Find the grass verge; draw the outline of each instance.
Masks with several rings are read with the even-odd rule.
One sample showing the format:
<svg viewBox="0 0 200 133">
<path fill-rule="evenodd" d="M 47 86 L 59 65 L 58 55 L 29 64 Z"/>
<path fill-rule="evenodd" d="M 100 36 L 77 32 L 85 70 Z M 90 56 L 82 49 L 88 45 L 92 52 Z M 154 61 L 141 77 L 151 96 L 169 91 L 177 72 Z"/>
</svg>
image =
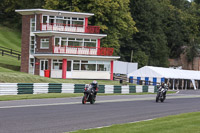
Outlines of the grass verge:
<svg viewBox="0 0 200 133">
<path fill-rule="evenodd" d="M 0 83 L 65 83 L 84 84 L 88 84 L 92 82 L 94 80 L 86 80 L 70 79 L 56 79 L 43 77 L 35 75 L 33 75 L 25 73 L 14 71 L 11 70 L 6 68 L 0 67 Z M 98 84 L 103 85 L 120 85 L 119 81 L 102 80 L 97 80 Z"/>
<path fill-rule="evenodd" d="M 4 101 L 17 100 L 34 99 L 38 99 L 53 98 L 64 98 L 75 97 L 79 97 L 83 96 L 83 93 L 50 93 L 46 94 L 30 94 L 14 95 L 6 95 L 0 96 L 0 101 Z M 137 93 L 123 94 L 113 93 L 115 94 L 109 94 L 99 93 L 96 95 L 100 96 L 104 96 L 117 95 L 139 95 L 152 94 L 156 94 L 154 93 L 150 93 L 145 92 L 141 93 Z M 169 92 L 172 93 L 176 93 L 173 91 Z"/>
<path fill-rule="evenodd" d="M 8 95 L 0 96 L 0 101 L 4 101 L 17 100 L 33 99 L 38 99 L 53 98 L 63 98 L 72 97 L 76 97 L 83 96 L 83 94 L 81 93 L 72 93 L 74 94 L 68 93 L 50 93 L 46 94 L 30 94 L 14 95 Z"/>
<path fill-rule="evenodd" d="M 113 125 L 109 127 L 100 128 L 96 129 L 80 130 L 73 132 L 74 133 L 200 133 L 200 125 L 199 127 L 200 119 L 200 112 L 195 112 L 193 113 L 188 113 L 177 115 L 170 116 L 154 119 L 155 120 L 136 122 L 137 123 L 119 124 Z"/>
<path fill-rule="evenodd" d="M 13 49 L 14 50 L 21 51 L 21 33 L 15 29 L 13 29 L 0 25 L 0 46 L 1 46 Z"/>
</svg>

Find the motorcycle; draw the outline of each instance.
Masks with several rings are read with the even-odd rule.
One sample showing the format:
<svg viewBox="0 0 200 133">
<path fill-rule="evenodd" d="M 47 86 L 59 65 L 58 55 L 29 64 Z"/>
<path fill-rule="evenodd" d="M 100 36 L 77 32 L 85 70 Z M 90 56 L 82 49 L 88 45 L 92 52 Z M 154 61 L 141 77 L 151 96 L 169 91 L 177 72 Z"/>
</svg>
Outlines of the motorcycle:
<svg viewBox="0 0 200 133">
<path fill-rule="evenodd" d="M 84 95 L 82 99 L 82 104 L 86 104 L 86 102 L 90 102 L 90 104 L 94 104 L 95 102 L 95 93 L 94 95 L 95 91 L 95 90 L 92 85 L 86 85 L 84 89 Z"/>
<path fill-rule="evenodd" d="M 159 88 L 157 92 L 156 101 L 157 102 L 159 102 L 160 99 L 161 103 L 162 101 L 163 103 L 166 98 L 166 89 L 164 88 Z"/>
</svg>

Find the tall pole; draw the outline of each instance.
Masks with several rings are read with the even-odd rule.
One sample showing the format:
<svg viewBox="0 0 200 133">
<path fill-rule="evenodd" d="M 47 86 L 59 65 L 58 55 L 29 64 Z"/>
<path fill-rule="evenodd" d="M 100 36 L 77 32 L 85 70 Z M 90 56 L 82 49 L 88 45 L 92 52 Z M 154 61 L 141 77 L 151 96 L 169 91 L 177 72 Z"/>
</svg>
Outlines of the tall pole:
<svg viewBox="0 0 200 133">
<path fill-rule="evenodd" d="M 130 62 L 132 62 L 133 56 L 133 50 L 131 50 L 131 58 Z"/>
</svg>

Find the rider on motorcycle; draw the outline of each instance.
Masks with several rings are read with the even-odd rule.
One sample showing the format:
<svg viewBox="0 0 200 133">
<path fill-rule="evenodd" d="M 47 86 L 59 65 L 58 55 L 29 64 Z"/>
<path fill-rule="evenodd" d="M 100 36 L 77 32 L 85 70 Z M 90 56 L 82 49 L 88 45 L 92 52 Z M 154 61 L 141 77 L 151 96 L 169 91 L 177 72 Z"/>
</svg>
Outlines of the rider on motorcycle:
<svg viewBox="0 0 200 133">
<path fill-rule="evenodd" d="M 92 85 L 92 89 L 94 90 L 94 97 L 96 101 L 96 95 L 98 91 L 98 86 L 99 88 L 97 81 L 95 80 L 91 83 L 89 84 Z"/>
<path fill-rule="evenodd" d="M 168 87 L 166 83 L 162 82 L 159 88 L 160 91 L 163 87 L 164 89 L 164 93 L 163 94 L 165 98 L 166 96 L 166 92 L 167 94 Z"/>
</svg>

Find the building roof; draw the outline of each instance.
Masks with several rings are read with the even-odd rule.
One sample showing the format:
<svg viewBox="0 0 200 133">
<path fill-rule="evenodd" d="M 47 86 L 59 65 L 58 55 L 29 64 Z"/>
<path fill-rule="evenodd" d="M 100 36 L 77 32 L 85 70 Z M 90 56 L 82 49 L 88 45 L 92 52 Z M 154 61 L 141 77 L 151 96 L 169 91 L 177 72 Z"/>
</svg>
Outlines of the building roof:
<svg viewBox="0 0 200 133">
<path fill-rule="evenodd" d="M 128 75 L 128 76 L 139 77 L 153 77 L 162 78 L 179 79 L 189 79 L 200 80 L 200 71 L 186 70 L 175 69 L 169 68 L 157 67 L 149 66 L 145 66 L 129 74 Z"/>
<path fill-rule="evenodd" d="M 54 16 L 58 15 L 57 16 L 61 15 L 63 16 L 67 15 L 68 16 L 85 17 L 89 17 L 95 15 L 92 13 L 88 13 L 74 12 L 66 11 L 56 10 L 40 9 L 18 9 L 20 10 L 16 10 L 14 11 L 22 15 L 26 15 L 37 14 L 56 15 Z"/>
</svg>

